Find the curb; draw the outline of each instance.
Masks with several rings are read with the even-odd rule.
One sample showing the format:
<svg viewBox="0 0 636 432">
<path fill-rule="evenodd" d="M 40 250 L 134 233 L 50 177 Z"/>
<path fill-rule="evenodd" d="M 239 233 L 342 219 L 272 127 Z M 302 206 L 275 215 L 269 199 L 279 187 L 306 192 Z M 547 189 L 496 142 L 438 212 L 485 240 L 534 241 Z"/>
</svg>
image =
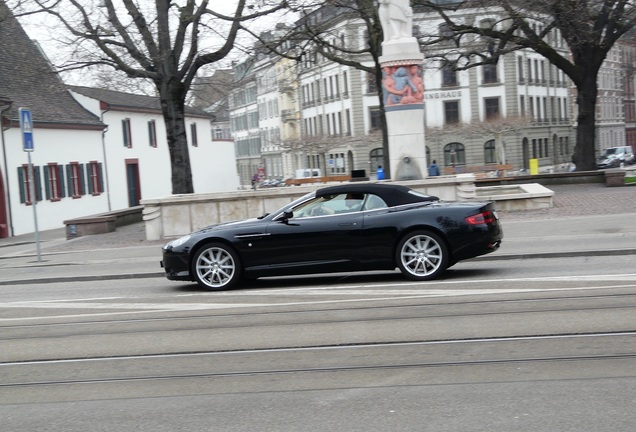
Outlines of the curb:
<svg viewBox="0 0 636 432">
<path fill-rule="evenodd" d="M 636 249 L 612 249 L 612 250 L 548 252 L 520 254 L 508 254 L 494 255 L 492 254 L 474 258 L 467 261 L 503 261 L 508 260 L 531 259 L 568 258 L 576 257 L 636 255 Z M 122 274 L 90 275 L 76 276 L 63 276 L 35 279 L 25 279 L 0 281 L 0 286 L 11 285 L 41 284 L 46 283 L 75 282 L 98 281 L 132 279 L 165 278 L 165 271 L 136 273 Z"/>
<path fill-rule="evenodd" d="M 0 286 L 11 285 L 18 285 L 37 284 L 52 283 L 75 282 L 98 281 L 114 280 L 133 279 L 141 279 L 150 278 L 165 277 L 165 272 L 154 272 L 152 273 L 124 274 L 114 275 L 115 274 L 107 275 L 95 275 L 73 276 L 64 276 L 36 279 L 25 279 L 9 281 L 0 281 Z"/>
<path fill-rule="evenodd" d="M 636 249 L 606 249 L 604 250 L 572 251 L 552 252 L 527 253 L 494 255 L 492 254 L 474 258 L 471 260 L 486 261 L 511 260 L 521 259 L 554 258 L 580 257 L 597 256 L 611 256 L 636 255 Z"/>
</svg>

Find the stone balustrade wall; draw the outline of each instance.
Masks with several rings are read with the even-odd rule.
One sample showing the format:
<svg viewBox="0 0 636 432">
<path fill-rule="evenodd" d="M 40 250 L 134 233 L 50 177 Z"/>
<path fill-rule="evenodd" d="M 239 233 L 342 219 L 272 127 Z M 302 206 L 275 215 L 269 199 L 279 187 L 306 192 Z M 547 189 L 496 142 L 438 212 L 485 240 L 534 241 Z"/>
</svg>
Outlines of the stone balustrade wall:
<svg viewBox="0 0 636 432">
<path fill-rule="evenodd" d="M 297 186 L 220 193 L 177 195 L 160 198 L 142 200 L 143 216 L 147 240 L 156 240 L 174 238 L 214 224 L 256 217 L 275 210 L 312 191 L 329 184 Z M 470 200 L 475 198 L 474 176 L 470 174 L 455 176 L 443 176 L 421 180 L 405 181 L 399 183 L 425 194 L 437 196 L 446 201 Z"/>
</svg>

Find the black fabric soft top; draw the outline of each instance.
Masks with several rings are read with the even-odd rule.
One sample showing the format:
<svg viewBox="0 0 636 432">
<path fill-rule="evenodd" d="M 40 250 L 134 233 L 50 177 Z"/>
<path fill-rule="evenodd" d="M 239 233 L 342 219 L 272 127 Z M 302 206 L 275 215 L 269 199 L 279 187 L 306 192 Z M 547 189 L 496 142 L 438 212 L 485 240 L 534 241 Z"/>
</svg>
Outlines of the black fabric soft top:
<svg viewBox="0 0 636 432">
<path fill-rule="evenodd" d="M 389 207 L 393 207 L 401 205 L 422 202 L 438 201 L 440 199 L 436 196 L 424 195 L 405 186 L 393 184 L 384 184 L 366 183 L 364 184 L 347 184 L 323 188 L 316 191 L 316 197 L 332 195 L 351 193 L 375 194 L 384 200 Z"/>
</svg>

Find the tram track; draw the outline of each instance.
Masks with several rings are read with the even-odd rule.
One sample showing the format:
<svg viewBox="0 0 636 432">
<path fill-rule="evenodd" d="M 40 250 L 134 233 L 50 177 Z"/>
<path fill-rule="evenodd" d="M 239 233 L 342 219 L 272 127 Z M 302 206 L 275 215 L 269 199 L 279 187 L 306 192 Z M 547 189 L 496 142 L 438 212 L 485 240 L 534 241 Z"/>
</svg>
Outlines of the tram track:
<svg viewBox="0 0 636 432">
<path fill-rule="evenodd" d="M 302 373 L 345 372 L 450 367 L 468 367 L 556 362 L 619 361 L 633 361 L 636 357 L 636 332 L 619 332 L 578 335 L 552 335 L 443 341 L 401 342 L 374 344 L 350 344 L 345 346 L 295 347 L 257 350 L 139 355 L 58 360 L 46 360 L 0 363 L 0 389 L 8 389 L 13 387 L 108 383 L 225 377 L 269 376 Z M 456 355 L 458 345 L 471 345 L 470 351 L 480 351 L 482 347 L 474 348 L 481 344 L 488 346 L 488 355 L 481 358 L 470 357 L 447 359 L 443 357 Z M 607 345 L 618 343 L 633 346 L 631 352 L 601 352 Z M 570 348 L 569 343 L 587 339 L 589 348 L 586 353 L 581 353 L 579 348 Z M 519 352 L 521 344 L 532 344 L 532 352 L 536 355 L 511 355 L 511 352 Z M 156 366 L 166 360 L 169 364 L 165 373 L 140 373 L 149 369 L 162 370 Z M 543 355 L 544 349 L 556 346 L 555 341 L 561 348 L 562 354 Z M 404 356 L 409 353 L 411 358 L 434 357 L 428 361 L 404 361 Z M 27 375 L 32 379 L 12 380 L 5 377 Z M 58 379 L 36 379 L 50 373 L 56 375 Z M 435 349 L 438 357 L 421 351 Z M 313 360 L 311 366 L 306 363 L 306 355 L 311 355 Z M 174 373 L 174 366 L 180 364 L 182 372 Z M 247 357 L 253 358 L 252 362 L 244 362 Z M 390 361 L 376 361 L 379 357 Z M 376 356 L 368 353 L 383 353 Z M 252 367 L 256 363 L 263 367 Z M 419 356 L 412 355 L 419 350 Z M 364 360 L 358 360 L 363 353 Z M 40 372 L 34 374 L 36 367 Z M 274 364 L 279 367 L 267 367 Z M 522 353 L 530 351 L 523 349 Z"/>
<path fill-rule="evenodd" d="M 255 310 L 249 307 L 239 312 L 221 313 L 211 309 L 207 314 L 167 315 L 168 311 L 161 311 L 162 316 L 152 317 L 100 320 L 77 321 L 0 325 L 0 341 L 21 340 L 48 338 L 62 338 L 97 335 L 101 336 L 186 331 L 216 331 L 249 328 L 256 326 L 278 326 L 338 324 L 429 319 L 475 318 L 502 315 L 519 315 L 523 314 L 607 311 L 615 311 L 636 309 L 636 293 L 550 296 L 508 299 L 459 301 L 447 302 L 428 299 L 425 303 L 415 304 L 409 298 L 409 304 L 375 305 L 364 305 L 365 300 L 345 306 L 315 307 L 280 310 Z"/>
</svg>

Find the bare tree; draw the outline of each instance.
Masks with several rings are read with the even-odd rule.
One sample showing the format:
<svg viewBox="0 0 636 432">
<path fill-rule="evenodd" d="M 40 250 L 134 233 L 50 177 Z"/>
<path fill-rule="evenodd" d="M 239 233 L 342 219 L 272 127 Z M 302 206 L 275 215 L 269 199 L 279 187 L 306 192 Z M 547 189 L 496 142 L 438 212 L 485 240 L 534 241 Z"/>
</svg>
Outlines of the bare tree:
<svg viewBox="0 0 636 432">
<path fill-rule="evenodd" d="M 528 48 L 543 56 L 568 76 L 576 86 L 578 110 L 576 144 L 573 158 L 577 170 L 595 170 L 595 112 L 598 89 L 597 81 L 600 68 L 609 52 L 621 36 L 633 27 L 636 20 L 636 8 L 631 0 L 473 0 L 414 0 L 414 5 L 425 6 L 429 11 L 434 11 L 444 20 L 446 32 L 429 38 L 429 43 L 434 45 L 442 41 L 454 41 L 454 48 L 448 50 L 451 54 L 447 58 L 460 70 L 486 64 L 495 64 L 501 55 L 520 49 Z M 475 18 L 483 13 L 500 18 L 475 22 Z M 561 49 L 556 42 L 562 38 L 567 45 Z M 476 43 L 471 35 L 477 35 L 482 44 Z"/>
<path fill-rule="evenodd" d="M 276 54 L 301 61 L 307 56 L 324 58 L 329 61 L 354 68 L 368 73 L 373 79 L 377 90 L 382 90 L 382 70 L 379 60 L 383 38 L 383 32 L 378 14 L 377 0 L 324 0 L 307 4 L 301 0 L 290 0 L 289 7 L 299 16 L 298 25 L 277 39 L 266 40 L 254 34 L 265 47 Z M 344 40 L 340 38 L 341 29 L 337 24 L 347 22 L 361 22 L 366 38 L 365 45 L 352 44 L 350 39 Z M 385 115 L 384 102 L 380 96 L 380 115 L 385 175 L 387 179 L 391 177 L 389 159 L 388 136 Z M 291 52 L 283 49 L 284 42 L 292 40 L 295 44 L 295 49 Z"/>
<path fill-rule="evenodd" d="M 225 14 L 209 9 L 209 0 L 157 0 L 150 2 L 134 0 L 65 0 L 34 0 L 24 5 L 32 7 L 30 12 L 43 12 L 55 17 L 71 35 L 67 42 L 74 54 L 68 61 L 58 66 L 61 71 L 104 65 L 125 73 L 128 77 L 152 81 L 159 97 L 165 122 L 172 169 L 172 193 L 177 194 L 194 193 L 187 142 L 184 111 L 187 95 L 199 70 L 206 66 L 219 62 L 226 58 L 234 48 L 242 26 L 254 19 L 285 8 L 285 0 L 272 0 L 271 5 L 266 1 L 237 0 L 233 12 Z"/>
</svg>

